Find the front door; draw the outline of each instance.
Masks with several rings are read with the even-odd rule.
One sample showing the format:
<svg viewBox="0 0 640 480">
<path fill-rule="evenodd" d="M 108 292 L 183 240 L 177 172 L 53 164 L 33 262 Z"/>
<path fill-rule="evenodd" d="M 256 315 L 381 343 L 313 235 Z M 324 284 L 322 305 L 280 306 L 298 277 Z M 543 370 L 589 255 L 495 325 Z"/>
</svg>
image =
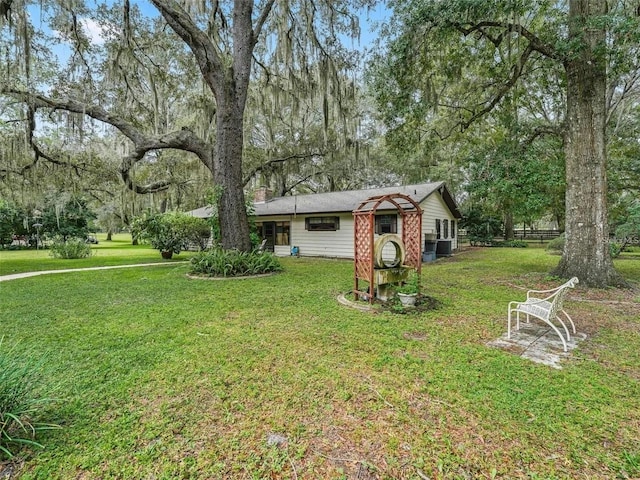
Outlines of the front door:
<svg viewBox="0 0 640 480">
<path fill-rule="evenodd" d="M 264 222 L 262 225 L 262 238 L 268 240 L 265 246 L 265 250 L 273 252 L 275 243 L 276 233 L 276 226 L 275 222 Z"/>
</svg>

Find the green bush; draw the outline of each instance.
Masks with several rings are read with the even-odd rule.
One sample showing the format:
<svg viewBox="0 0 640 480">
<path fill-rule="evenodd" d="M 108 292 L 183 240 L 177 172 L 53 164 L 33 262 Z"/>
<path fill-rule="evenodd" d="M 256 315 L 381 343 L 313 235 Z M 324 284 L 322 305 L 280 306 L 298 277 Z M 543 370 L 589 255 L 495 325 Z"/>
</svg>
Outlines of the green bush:
<svg viewBox="0 0 640 480">
<path fill-rule="evenodd" d="M 41 397 L 40 393 L 42 382 L 44 362 L 42 358 L 37 360 L 33 352 L 19 354 L 15 349 L 3 349 L 3 342 L 0 338 L 0 458 L 13 456 L 16 448 L 27 445 L 41 447 L 43 446 L 33 439 L 39 431 L 58 427 L 54 425 L 34 422 L 33 418 L 41 407 L 52 399 Z"/>
<path fill-rule="evenodd" d="M 563 233 L 558 237 L 556 238 L 551 240 L 548 244 L 546 248 L 549 251 L 553 253 L 561 254 L 562 253 L 564 249 L 565 239 L 565 233 Z"/>
<path fill-rule="evenodd" d="M 73 238 L 85 238 L 94 228 L 92 223 L 96 216 L 94 212 L 89 208 L 88 203 L 86 199 L 75 195 L 56 193 L 48 196 L 41 214 L 40 221 L 42 225 L 40 231 L 40 233 L 50 237 L 55 237 L 59 236 L 66 240 Z"/>
<path fill-rule="evenodd" d="M 459 227 L 466 230 L 471 246 L 484 246 L 491 245 L 495 237 L 501 235 L 503 227 L 502 222 L 499 218 L 483 211 L 479 208 L 470 208 L 464 213 L 464 217 L 460 223 Z"/>
<path fill-rule="evenodd" d="M 491 242 L 491 246 L 498 247 L 521 248 L 527 248 L 529 244 L 525 241 L 521 240 L 511 240 L 509 241 L 495 242 Z"/>
<path fill-rule="evenodd" d="M 56 237 L 50 245 L 50 255 L 55 258 L 68 259 L 73 259 L 88 258 L 93 254 L 90 246 L 84 239 L 78 238 L 70 238 L 65 241 L 60 237 Z"/>
<path fill-rule="evenodd" d="M 171 252 L 177 254 L 188 248 L 190 244 L 195 244 L 201 248 L 205 248 L 211 234 L 211 230 L 206 220 L 192 216 L 182 212 L 168 212 L 163 214 L 158 214 L 136 218 L 132 225 L 132 235 L 143 240 L 149 241 L 153 248 L 163 252 Z"/>
<path fill-rule="evenodd" d="M 194 274 L 212 276 L 228 277 L 254 275 L 281 271 L 282 267 L 280 262 L 276 256 L 268 252 L 242 252 L 235 250 L 226 250 L 219 248 L 215 248 L 208 250 L 199 252 L 190 260 L 191 264 L 190 271 Z"/>
<path fill-rule="evenodd" d="M 616 258 L 620 255 L 623 250 L 623 245 L 619 243 L 615 242 L 612 242 L 609 244 L 610 254 L 612 258 Z"/>
<path fill-rule="evenodd" d="M 13 239 L 13 235 L 24 235 L 28 233 L 24 224 L 24 219 L 27 213 L 15 204 L 4 199 L 0 198 L 0 247 L 9 247 L 11 244 Z"/>
</svg>

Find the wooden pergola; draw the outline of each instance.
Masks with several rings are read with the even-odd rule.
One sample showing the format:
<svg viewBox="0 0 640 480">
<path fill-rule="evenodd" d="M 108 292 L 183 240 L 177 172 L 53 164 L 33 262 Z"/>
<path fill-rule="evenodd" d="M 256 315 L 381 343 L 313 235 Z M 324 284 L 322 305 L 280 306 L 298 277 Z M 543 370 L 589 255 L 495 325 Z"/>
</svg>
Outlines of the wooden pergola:
<svg viewBox="0 0 640 480">
<path fill-rule="evenodd" d="M 358 300 L 362 295 L 372 304 L 374 296 L 374 249 L 375 215 L 377 210 L 382 206 L 388 209 L 390 204 L 395 208 L 402 218 L 402 240 L 405 250 L 405 258 L 404 265 L 413 267 L 420 275 L 422 262 L 421 248 L 422 234 L 422 210 L 417 202 L 406 195 L 398 193 L 371 197 L 363 202 L 353 211 L 354 219 L 354 294 Z M 363 292 L 360 288 L 359 281 L 364 281 L 368 283 L 368 290 Z"/>
</svg>

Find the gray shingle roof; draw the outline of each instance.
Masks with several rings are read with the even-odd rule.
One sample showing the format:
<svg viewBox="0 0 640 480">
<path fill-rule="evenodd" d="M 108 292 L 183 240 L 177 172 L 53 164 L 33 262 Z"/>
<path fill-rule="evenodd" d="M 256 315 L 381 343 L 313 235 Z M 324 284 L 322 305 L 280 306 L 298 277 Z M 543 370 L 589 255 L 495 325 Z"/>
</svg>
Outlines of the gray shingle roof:
<svg viewBox="0 0 640 480">
<path fill-rule="evenodd" d="M 347 191 L 277 197 L 263 203 L 254 204 L 256 216 L 266 216 L 300 214 L 310 214 L 352 212 L 364 201 L 371 197 L 398 193 L 406 195 L 419 203 L 442 187 L 443 198 L 455 216 L 461 218 L 456 206 L 443 181 L 431 183 Z M 212 215 L 209 207 L 203 207 L 190 212 L 193 216 L 206 218 Z"/>
</svg>

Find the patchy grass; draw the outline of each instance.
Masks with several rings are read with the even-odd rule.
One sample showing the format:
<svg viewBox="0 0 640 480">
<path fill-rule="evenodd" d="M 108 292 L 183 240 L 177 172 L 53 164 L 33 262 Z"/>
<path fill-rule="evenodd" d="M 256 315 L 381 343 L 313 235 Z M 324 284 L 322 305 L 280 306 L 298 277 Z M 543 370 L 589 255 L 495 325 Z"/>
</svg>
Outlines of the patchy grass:
<svg viewBox="0 0 640 480">
<path fill-rule="evenodd" d="M 187 279 L 188 265 L 103 271 L 31 278 L 1 283 L 0 318 L 6 339 L 28 350 L 46 352 L 51 367 L 49 380 L 64 400 L 45 409 L 42 420 L 64 426 L 39 437 L 45 451 L 22 451 L 22 462 L 14 465 L 21 479 L 58 478 L 425 478 L 631 478 L 640 476 L 640 310 L 637 291 L 602 290 L 573 292 L 566 306 L 579 327 L 590 336 L 560 371 L 484 346 L 505 331 L 507 302 L 524 296 L 524 289 L 558 284 L 545 273 L 558 261 L 540 249 L 470 249 L 460 255 L 423 266 L 424 292 L 440 301 L 440 308 L 415 315 L 373 314 L 345 308 L 335 298 L 353 286 L 351 261 L 283 258 L 284 272 L 272 277 L 208 282 Z M 616 263 L 636 288 L 640 285 L 640 261 L 622 260 Z"/>
</svg>

